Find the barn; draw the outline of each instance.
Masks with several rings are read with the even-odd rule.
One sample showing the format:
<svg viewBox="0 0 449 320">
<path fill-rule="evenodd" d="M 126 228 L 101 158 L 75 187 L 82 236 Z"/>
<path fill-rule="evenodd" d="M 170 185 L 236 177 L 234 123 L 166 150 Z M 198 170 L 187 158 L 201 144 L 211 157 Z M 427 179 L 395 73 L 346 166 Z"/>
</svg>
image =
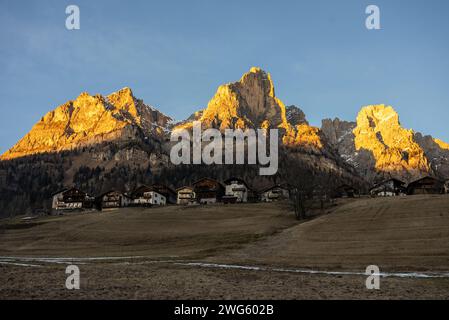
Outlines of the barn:
<svg viewBox="0 0 449 320">
<path fill-rule="evenodd" d="M 428 194 L 440 194 L 444 193 L 445 187 L 444 182 L 434 177 L 427 176 L 412 182 L 408 185 L 407 192 L 409 195 Z"/>
<path fill-rule="evenodd" d="M 225 192 L 224 186 L 219 182 L 213 179 L 209 178 L 203 178 L 193 183 L 193 186 L 197 201 L 201 204 L 208 204 L 213 203 L 220 202 Z"/>
</svg>

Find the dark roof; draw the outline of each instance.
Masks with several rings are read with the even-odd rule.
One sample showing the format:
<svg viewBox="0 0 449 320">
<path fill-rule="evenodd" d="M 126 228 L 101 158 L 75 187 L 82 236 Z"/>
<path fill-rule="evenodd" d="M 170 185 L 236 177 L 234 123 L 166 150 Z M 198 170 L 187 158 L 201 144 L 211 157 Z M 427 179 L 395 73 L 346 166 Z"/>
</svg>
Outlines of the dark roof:
<svg viewBox="0 0 449 320">
<path fill-rule="evenodd" d="M 53 197 L 55 195 L 62 192 L 64 193 L 69 191 L 73 191 L 73 190 L 77 191 L 86 195 L 88 195 L 88 193 L 81 190 L 75 187 L 73 187 L 69 188 L 61 189 L 61 190 L 57 192 L 52 194 Z"/>
<path fill-rule="evenodd" d="M 99 195 L 98 197 L 102 197 L 109 193 L 116 192 L 122 194 L 120 195 L 124 195 L 124 193 L 120 191 L 116 190 L 110 190 L 108 191 L 107 191 Z"/>
<path fill-rule="evenodd" d="M 141 190 L 141 189 L 148 190 L 146 189 L 151 189 L 151 187 L 146 185 L 140 185 L 140 186 L 133 190 L 133 194 L 134 193 Z"/>
<path fill-rule="evenodd" d="M 193 192 L 194 188 L 191 186 L 183 186 L 176 189 L 176 191 L 178 191 L 182 189 L 191 189 Z"/>
<path fill-rule="evenodd" d="M 370 191 L 379 187 L 385 184 L 390 181 L 396 182 L 401 186 L 405 187 L 406 183 L 398 179 L 394 178 L 390 178 L 390 179 L 385 180 L 381 182 L 377 183 L 371 188 L 370 187 Z"/>
<path fill-rule="evenodd" d="M 396 182 L 397 182 L 402 185 L 403 185 L 407 184 L 405 182 L 395 178 L 391 178 L 382 182 L 381 183 L 381 184 L 387 182 L 391 181 Z"/>
<path fill-rule="evenodd" d="M 176 193 L 177 192 L 168 186 L 163 184 L 152 184 L 151 187 L 156 191 L 159 193 L 163 194 L 172 193 L 174 196 Z M 165 192 L 165 190 L 167 191 L 169 192 Z"/>
<path fill-rule="evenodd" d="M 64 192 L 68 190 L 67 188 L 65 188 L 58 190 L 58 191 L 51 194 L 52 197 L 62 192 Z"/>
<path fill-rule="evenodd" d="M 142 185 L 137 188 L 131 193 L 132 197 L 133 197 L 138 193 L 149 192 L 154 191 L 159 193 L 161 193 L 152 186 Z"/>
<path fill-rule="evenodd" d="M 212 182 L 216 182 L 219 186 L 224 187 L 222 183 L 217 180 L 211 178 L 205 177 L 202 178 L 194 182 L 192 185 L 195 185 L 199 183 L 200 182 L 205 181 L 203 180 L 208 180 Z"/>
<path fill-rule="evenodd" d="M 265 192 L 266 192 L 272 189 L 277 188 L 281 188 L 286 190 L 290 190 L 289 189 L 287 185 L 280 184 L 277 184 L 273 185 L 269 187 L 265 188 L 258 192 L 262 193 Z"/>
<path fill-rule="evenodd" d="M 412 181 L 409 185 L 409 186 L 417 184 L 424 180 L 426 180 L 426 179 L 434 181 L 434 182 L 444 184 L 444 181 L 442 181 L 434 177 L 428 176 L 424 176 L 426 177 L 423 177 L 414 181 Z"/>
</svg>

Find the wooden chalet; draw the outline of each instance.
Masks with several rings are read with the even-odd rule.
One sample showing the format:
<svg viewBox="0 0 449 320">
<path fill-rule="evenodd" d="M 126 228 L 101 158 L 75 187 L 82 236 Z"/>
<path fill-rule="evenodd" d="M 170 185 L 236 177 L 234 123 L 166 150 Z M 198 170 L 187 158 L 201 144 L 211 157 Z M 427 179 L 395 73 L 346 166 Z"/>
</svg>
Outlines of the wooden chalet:
<svg viewBox="0 0 449 320">
<path fill-rule="evenodd" d="M 52 195 L 52 209 L 57 211 L 62 210 L 88 209 L 93 208 L 95 198 L 80 190 L 76 188 L 72 188 L 68 189 L 64 189 L 57 192 Z"/>
<path fill-rule="evenodd" d="M 132 205 L 137 206 L 143 206 L 162 205 L 166 205 L 167 201 L 165 196 L 158 192 L 158 190 L 151 186 L 142 185 L 132 192 L 131 196 L 133 200 L 132 201 Z"/>
<path fill-rule="evenodd" d="M 132 198 L 128 196 L 121 192 L 115 190 L 111 190 L 111 191 L 106 192 L 99 196 L 97 202 L 99 205 L 100 209 L 115 208 L 125 207 L 129 205 L 133 202 Z"/>
<path fill-rule="evenodd" d="M 381 182 L 377 184 L 372 188 L 369 190 L 371 196 L 377 196 L 386 197 L 404 195 L 406 194 L 407 190 L 405 186 L 405 182 L 401 181 L 397 179 L 392 178 L 385 181 Z"/>
<path fill-rule="evenodd" d="M 167 204 L 176 204 L 177 202 L 177 192 L 171 188 L 163 184 L 154 184 L 150 186 L 160 194 L 164 196 L 166 199 Z"/>
<path fill-rule="evenodd" d="M 409 195 L 428 194 L 440 194 L 444 193 L 445 187 L 445 183 L 442 181 L 432 177 L 428 176 L 417 180 L 410 183 L 407 188 L 407 192 Z"/>
<path fill-rule="evenodd" d="M 276 185 L 272 186 L 262 190 L 260 194 L 260 200 L 263 202 L 271 202 L 289 198 L 290 194 L 290 192 L 289 188 L 285 185 Z"/>
<path fill-rule="evenodd" d="M 227 202 L 228 198 L 231 202 L 243 203 L 241 202 L 248 202 L 248 195 L 250 190 L 251 190 L 244 180 L 237 178 L 233 177 L 228 179 L 224 182 L 225 184 L 225 195 L 223 198 L 223 202 Z"/>
<path fill-rule="evenodd" d="M 194 190 L 194 188 L 189 186 L 184 186 L 176 190 L 177 194 L 177 204 L 180 205 L 186 205 L 193 204 L 196 202 L 196 198 Z"/>
<path fill-rule="evenodd" d="M 225 192 L 224 186 L 219 182 L 213 179 L 207 178 L 203 178 L 193 183 L 193 186 L 197 201 L 201 204 L 208 204 L 213 203 L 220 202 Z"/>
</svg>

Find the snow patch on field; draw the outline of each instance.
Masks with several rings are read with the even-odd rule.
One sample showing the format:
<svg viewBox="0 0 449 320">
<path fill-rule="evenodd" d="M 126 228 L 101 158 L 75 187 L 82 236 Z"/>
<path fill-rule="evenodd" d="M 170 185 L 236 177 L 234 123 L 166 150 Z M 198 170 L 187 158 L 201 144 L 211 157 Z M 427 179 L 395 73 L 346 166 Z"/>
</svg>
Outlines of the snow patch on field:
<svg viewBox="0 0 449 320">
<path fill-rule="evenodd" d="M 208 268 L 235 269 L 245 270 L 262 271 L 282 272 L 295 273 L 312 274 L 335 275 L 367 275 L 363 272 L 341 271 L 333 271 L 313 270 L 307 269 L 275 268 L 255 266 L 234 265 L 222 264 L 208 263 L 194 262 L 189 263 L 174 263 L 178 265 L 190 266 L 194 266 Z M 449 278 L 449 272 L 430 272 L 426 273 L 414 272 L 382 272 L 376 275 L 383 277 L 389 277 L 412 278 Z"/>
<path fill-rule="evenodd" d="M 116 262 L 121 260 L 120 264 L 124 265 L 143 264 L 150 264 L 161 263 L 192 267 L 226 269 L 260 271 L 308 274 L 329 275 L 341 275 L 366 276 L 365 272 L 351 271 L 336 271 L 318 270 L 295 268 L 287 268 L 228 264 L 212 263 L 177 260 L 143 260 L 150 257 L 140 256 L 106 257 L 12 257 L 0 256 L 0 264 L 14 265 L 28 267 L 41 267 L 44 265 L 39 265 L 34 263 L 61 264 L 89 264 L 89 262 L 104 261 Z M 377 275 L 383 277 L 416 278 L 449 278 L 449 272 L 381 272 Z"/>
</svg>

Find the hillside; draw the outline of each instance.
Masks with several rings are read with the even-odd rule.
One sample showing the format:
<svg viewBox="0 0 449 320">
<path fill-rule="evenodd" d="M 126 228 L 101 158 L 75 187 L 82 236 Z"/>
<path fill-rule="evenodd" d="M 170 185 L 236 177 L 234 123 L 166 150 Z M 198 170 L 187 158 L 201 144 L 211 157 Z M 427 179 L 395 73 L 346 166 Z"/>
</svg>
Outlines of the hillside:
<svg viewBox="0 0 449 320">
<path fill-rule="evenodd" d="M 449 271 L 449 195 L 435 195 L 433 196 L 412 196 L 392 198 L 366 198 L 351 200 L 338 207 L 329 214 L 293 227 L 266 240 L 229 254 L 224 262 L 244 261 L 248 264 L 274 264 L 286 267 L 301 267 L 313 269 L 329 269 L 362 270 L 367 266 L 373 264 L 378 265 L 382 271 Z"/>
</svg>

